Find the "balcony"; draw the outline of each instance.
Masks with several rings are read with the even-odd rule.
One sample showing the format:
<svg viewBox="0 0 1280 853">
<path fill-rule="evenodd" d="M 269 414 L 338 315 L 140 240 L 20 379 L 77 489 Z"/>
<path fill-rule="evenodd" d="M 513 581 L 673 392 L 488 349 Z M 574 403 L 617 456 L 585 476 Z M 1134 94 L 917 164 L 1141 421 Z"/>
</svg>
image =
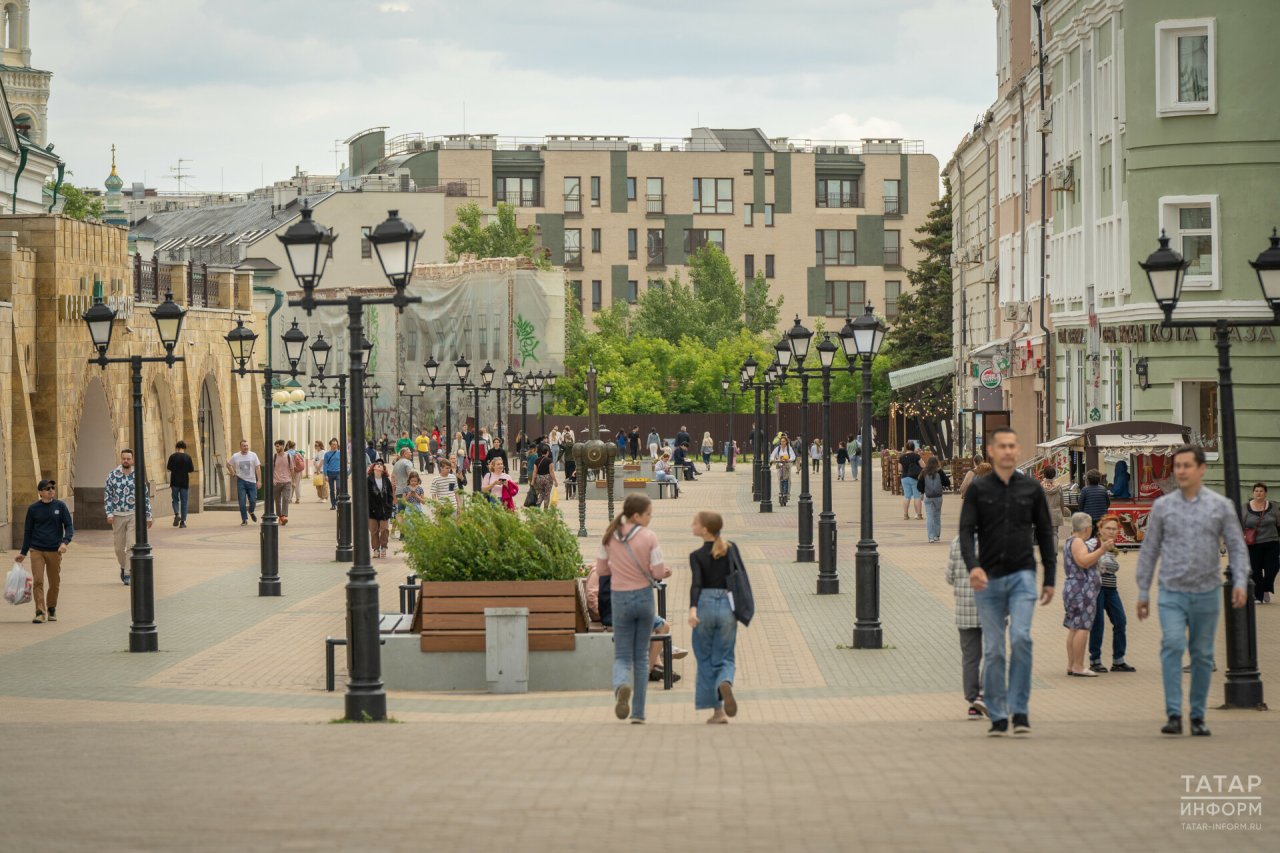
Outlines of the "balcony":
<svg viewBox="0 0 1280 853">
<path fill-rule="evenodd" d="M 647 252 L 647 267 L 665 267 L 666 263 L 665 256 L 665 247 L 660 244 L 655 246 L 649 246 Z"/>
<path fill-rule="evenodd" d="M 569 267 L 582 267 L 582 252 L 581 248 L 572 248 L 566 247 L 564 251 L 564 266 Z"/>
<path fill-rule="evenodd" d="M 900 201 L 898 197 L 884 197 L 884 215 L 901 216 Z"/>
<path fill-rule="evenodd" d="M 892 248 L 886 247 L 883 252 L 883 265 L 887 267 L 900 267 L 902 258 L 901 255 L 901 247 Z"/>
<path fill-rule="evenodd" d="M 495 203 L 505 203 L 517 207 L 544 207 L 543 193 L 539 191 L 507 191 L 495 193 Z"/>
<path fill-rule="evenodd" d="M 573 214 L 581 215 L 582 199 L 582 195 L 579 193 L 575 194 L 564 194 L 564 212 L 566 215 Z"/>
<path fill-rule="evenodd" d="M 816 194 L 816 208 L 865 208 L 865 195 L 861 193 L 821 193 Z"/>
<path fill-rule="evenodd" d="M 661 215 L 665 213 L 665 195 L 661 194 L 655 195 L 646 195 L 646 215 L 652 214 Z"/>
</svg>

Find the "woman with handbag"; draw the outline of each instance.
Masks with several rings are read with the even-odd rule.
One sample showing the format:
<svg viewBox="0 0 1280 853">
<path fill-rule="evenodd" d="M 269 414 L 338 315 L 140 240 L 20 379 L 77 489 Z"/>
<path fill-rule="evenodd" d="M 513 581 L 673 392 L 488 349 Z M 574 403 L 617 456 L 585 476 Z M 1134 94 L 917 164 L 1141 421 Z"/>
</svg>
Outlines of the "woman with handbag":
<svg viewBox="0 0 1280 853">
<path fill-rule="evenodd" d="M 613 677 L 616 702 L 615 713 L 619 720 L 630 718 L 633 724 L 643 724 L 649 674 L 649 647 L 656 617 L 656 605 L 653 591 L 656 581 L 671 576 L 671 570 L 666 567 L 657 537 L 647 526 L 652 516 L 651 500 L 645 495 L 630 495 L 624 501 L 622 512 L 608 526 L 597 554 L 595 566 L 599 577 L 611 577 L 611 601 L 615 655 Z"/>
<path fill-rule="evenodd" d="M 557 488 L 557 483 L 552 456 L 548 444 L 541 444 L 538 449 L 538 455 L 534 471 L 534 483 L 538 496 L 538 506 L 545 509 L 550 505 L 551 492 Z"/>
<path fill-rule="evenodd" d="M 317 492 L 319 502 L 324 503 L 327 498 L 327 480 L 325 474 L 324 458 L 325 454 L 323 441 L 315 440 L 312 460 L 312 480 Z"/>
<path fill-rule="evenodd" d="M 367 482 L 368 496 L 368 524 L 371 541 L 372 557 L 385 557 L 389 540 L 390 528 L 390 521 L 394 513 L 395 499 L 393 483 L 387 474 L 385 464 L 379 459 L 370 466 Z"/>
<path fill-rule="evenodd" d="M 1256 482 L 1253 487 L 1253 496 L 1243 509 L 1242 524 L 1251 565 L 1257 604 L 1270 603 L 1277 574 L 1280 569 L 1280 510 L 1275 503 L 1267 500 L 1268 489 L 1265 483 Z"/>
<path fill-rule="evenodd" d="M 737 714 L 737 704 L 731 688 L 735 672 L 736 620 L 728 590 L 728 580 L 730 572 L 729 545 L 720 535 L 723 525 L 722 517 L 716 512 L 700 511 L 694 515 L 691 532 L 705 543 L 689 555 L 691 571 L 691 590 L 689 624 L 693 630 L 692 647 L 697 663 L 697 675 L 695 687 L 695 709 L 714 711 L 708 724 L 727 724 L 728 718 Z"/>
</svg>

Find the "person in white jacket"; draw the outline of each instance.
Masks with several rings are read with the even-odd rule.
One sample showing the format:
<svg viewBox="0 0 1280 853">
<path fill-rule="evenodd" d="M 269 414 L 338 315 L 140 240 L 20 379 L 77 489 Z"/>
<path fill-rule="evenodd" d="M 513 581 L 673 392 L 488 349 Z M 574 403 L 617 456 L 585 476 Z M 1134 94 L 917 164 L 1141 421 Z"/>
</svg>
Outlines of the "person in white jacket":
<svg viewBox="0 0 1280 853">
<path fill-rule="evenodd" d="M 770 457 L 770 462 L 776 465 L 778 473 L 778 496 L 780 505 L 785 506 L 788 500 L 792 467 L 796 458 L 796 453 L 792 448 L 787 435 L 783 433 L 780 438 Z"/>
</svg>

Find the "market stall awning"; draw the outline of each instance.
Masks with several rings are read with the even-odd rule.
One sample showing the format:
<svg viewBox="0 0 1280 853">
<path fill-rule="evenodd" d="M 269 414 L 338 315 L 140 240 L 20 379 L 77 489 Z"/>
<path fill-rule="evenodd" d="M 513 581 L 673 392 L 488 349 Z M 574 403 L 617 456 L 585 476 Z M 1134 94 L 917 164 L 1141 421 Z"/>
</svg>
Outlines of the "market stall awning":
<svg viewBox="0 0 1280 853">
<path fill-rule="evenodd" d="M 1155 453 L 1166 454 L 1185 443 L 1183 436 L 1178 434 L 1134 433 L 1129 434 L 1097 435 L 1093 437 L 1094 446 L 1109 450 L 1121 450 L 1132 453 L 1147 454 Z"/>
<path fill-rule="evenodd" d="M 1002 348 L 1006 347 L 1010 343 L 1010 339 L 1006 337 L 993 340 L 983 344 L 976 346 L 969 350 L 968 357 L 972 359 L 992 355 Z"/>
<path fill-rule="evenodd" d="M 1080 434 L 1072 434 L 1068 433 L 1060 436 L 1049 441 L 1037 444 L 1037 447 L 1043 449 L 1050 449 L 1067 444 L 1082 438 Z"/>
<path fill-rule="evenodd" d="M 956 368 L 955 359 L 945 358 L 939 360 L 895 371 L 889 372 L 889 377 L 891 388 L 896 389 L 902 388 L 939 378 L 954 375 Z"/>
</svg>

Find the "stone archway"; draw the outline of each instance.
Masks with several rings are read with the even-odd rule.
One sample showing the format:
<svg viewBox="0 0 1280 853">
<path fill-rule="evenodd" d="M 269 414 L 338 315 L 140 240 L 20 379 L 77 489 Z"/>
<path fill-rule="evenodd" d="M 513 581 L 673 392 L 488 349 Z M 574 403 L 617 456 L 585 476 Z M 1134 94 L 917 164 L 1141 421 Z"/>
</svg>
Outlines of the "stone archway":
<svg viewBox="0 0 1280 853">
<path fill-rule="evenodd" d="M 225 464 L 227 457 L 225 442 L 222 403 L 213 375 L 208 373 L 200 385 L 197 414 L 197 427 L 201 468 L 203 472 L 203 495 L 205 499 L 225 499 Z"/>
<path fill-rule="evenodd" d="M 175 442 L 173 392 L 167 376 L 162 372 L 157 372 L 144 397 L 144 425 L 147 479 L 150 484 L 153 502 L 157 494 L 167 494 L 168 476 L 166 466 L 169 454 L 173 452 Z"/>
<path fill-rule="evenodd" d="M 112 423 L 109 403 L 101 378 L 93 376 L 88 380 L 82 400 L 80 419 L 77 430 L 75 459 L 72 468 L 71 484 L 74 501 L 73 520 L 78 529 L 108 529 L 103 502 L 106 478 L 116 466 L 115 432 Z"/>
</svg>

